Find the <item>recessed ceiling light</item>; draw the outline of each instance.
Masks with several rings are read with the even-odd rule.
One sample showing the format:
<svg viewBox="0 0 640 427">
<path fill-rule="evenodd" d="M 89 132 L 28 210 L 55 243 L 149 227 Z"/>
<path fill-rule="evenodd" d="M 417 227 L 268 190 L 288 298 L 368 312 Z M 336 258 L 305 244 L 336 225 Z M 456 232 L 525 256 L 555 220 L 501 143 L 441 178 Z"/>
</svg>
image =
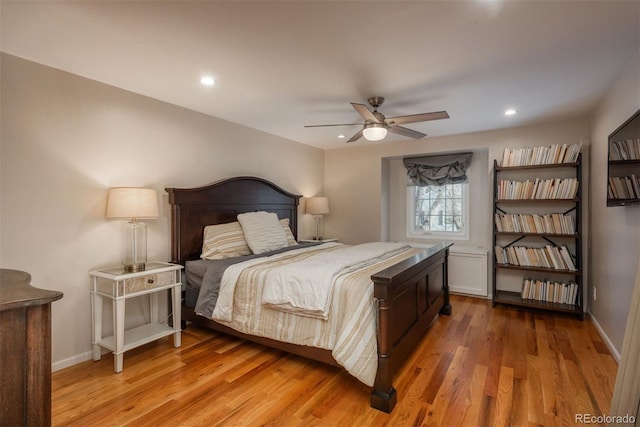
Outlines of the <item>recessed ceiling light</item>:
<svg viewBox="0 0 640 427">
<path fill-rule="evenodd" d="M 337 136 L 339 137 L 338 138 L 342 139 L 345 138 L 345 135 L 341 134 Z"/>
<path fill-rule="evenodd" d="M 517 112 L 517 110 L 513 109 L 508 109 L 503 113 L 507 116 L 511 116 L 516 114 Z"/>
<path fill-rule="evenodd" d="M 206 86 L 211 86 L 215 84 L 215 82 L 213 78 L 209 76 L 203 76 L 200 80 L 201 84 L 202 84 Z"/>
</svg>

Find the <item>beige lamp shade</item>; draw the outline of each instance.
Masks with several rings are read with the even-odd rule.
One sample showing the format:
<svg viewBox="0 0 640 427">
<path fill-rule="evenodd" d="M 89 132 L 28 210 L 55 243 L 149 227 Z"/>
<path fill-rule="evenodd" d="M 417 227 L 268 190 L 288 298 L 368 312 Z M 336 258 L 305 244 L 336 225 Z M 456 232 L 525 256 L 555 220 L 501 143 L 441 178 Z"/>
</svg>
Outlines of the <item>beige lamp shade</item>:
<svg viewBox="0 0 640 427">
<path fill-rule="evenodd" d="M 126 187 L 117 187 L 109 189 L 108 195 L 106 217 L 109 219 L 151 219 L 159 217 L 157 194 L 156 190 L 144 188 Z"/>
<path fill-rule="evenodd" d="M 106 218 L 111 219 L 125 219 L 129 221 L 124 228 L 122 259 L 125 272 L 135 272 L 144 270 L 147 259 L 147 239 L 146 224 L 138 220 L 158 218 L 159 214 L 157 192 L 153 189 L 130 187 L 117 187 L 109 189 L 108 196 Z"/>
<path fill-rule="evenodd" d="M 311 197 L 306 200 L 306 213 L 317 215 L 329 214 L 329 203 L 327 197 Z"/>
</svg>

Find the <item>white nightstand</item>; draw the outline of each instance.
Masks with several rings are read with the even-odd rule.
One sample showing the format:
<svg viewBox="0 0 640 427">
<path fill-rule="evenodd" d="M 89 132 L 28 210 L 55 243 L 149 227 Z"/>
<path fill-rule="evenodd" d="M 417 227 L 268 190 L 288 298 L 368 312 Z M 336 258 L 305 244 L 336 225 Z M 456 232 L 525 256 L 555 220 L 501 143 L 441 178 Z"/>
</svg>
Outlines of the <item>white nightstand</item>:
<svg viewBox="0 0 640 427">
<path fill-rule="evenodd" d="M 101 346 L 114 352 L 114 372 L 121 372 L 123 368 L 123 353 L 128 350 L 169 335 L 174 334 L 174 347 L 180 347 L 181 343 L 181 271 L 183 267 L 180 265 L 160 262 L 148 262 L 145 271 L 130 273 L 125 273 L 122 266 L 90 271 L 91 287 L 92 330 L 92 349 L 94 362 L 101 359 Z M 150 322 L 135 328 L 125 330 L 125 300 L 144 295 L 149 295 L 150 305 Z M 159 295 L 171 289 L 172 313 L 173 327 L 160 321 L 158 317 L 158 310 L 160 302 Z M 112 300 L 113 316 L 113 336 L 102 337 L 103 318 L 102 311 L 104 298 Z"/>
<path fill-rule="evenodd" d="M 307 239 L 300 239 L 299 242 L 304 243 L 321 243 L 334 242 L 338 242 L 338 238 L 325 238 L 321 240 Z"/>
</svg>

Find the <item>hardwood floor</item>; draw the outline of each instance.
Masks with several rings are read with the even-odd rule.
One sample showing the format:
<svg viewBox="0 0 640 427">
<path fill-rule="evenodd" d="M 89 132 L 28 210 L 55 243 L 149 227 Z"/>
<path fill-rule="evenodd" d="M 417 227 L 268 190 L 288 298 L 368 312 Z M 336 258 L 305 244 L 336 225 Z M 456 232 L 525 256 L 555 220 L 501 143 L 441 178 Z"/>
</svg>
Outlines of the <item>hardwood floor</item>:
<svg viewBox="0 0 640 427">
<path fill-rule="evenodd" d="M 182 347 L 174 349 L 170 337 L 125 353 L 123 373 L 113 374 L 113 357 L 107 354 L 98 362 L 88 361 L 54 373 L 52 377 L 52 419 L 54 425 L 105 426 L 110 425 L 161 426 L 276 425 L 291 426 L 352 426 L 477 425 L 482 426 L 575 425 L 575 414 L 608 414 L 617 369 L 617 365 L 591 323 L 574 318 L 499 306 L 493 309 L 488 301 L 453 295 L 453 315 L 438 318 L 396 380 L 398 404 L 391 415 L 369 408 L 370 389 L 341 370 L 209 331 L 189 328 L 183 332 Z"/>
</svg>

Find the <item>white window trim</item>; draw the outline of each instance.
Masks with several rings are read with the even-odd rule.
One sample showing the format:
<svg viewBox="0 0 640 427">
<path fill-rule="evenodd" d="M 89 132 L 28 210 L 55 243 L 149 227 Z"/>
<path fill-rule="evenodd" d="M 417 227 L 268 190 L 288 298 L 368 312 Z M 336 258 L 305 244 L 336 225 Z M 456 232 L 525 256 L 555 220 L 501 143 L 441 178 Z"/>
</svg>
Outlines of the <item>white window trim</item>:
<svg viewBox="0 0 640 427">
<path fill-rule="evenodd" d="M 414 186 L 408 186 L 406 190 L 406 237 L 414 239 L 435 240 L 469 240 L 469 230 L 470 226 L 469 219 L 469 183 L 464 183 L 462 187 L 463 210 L 462 214 L 465 226 L 462 232 L 430 232 L 424 231 L 418 232 L 413 229 L 413 225 L 415 220 L 414 215 L 415 209 Z"/>
</svg>

